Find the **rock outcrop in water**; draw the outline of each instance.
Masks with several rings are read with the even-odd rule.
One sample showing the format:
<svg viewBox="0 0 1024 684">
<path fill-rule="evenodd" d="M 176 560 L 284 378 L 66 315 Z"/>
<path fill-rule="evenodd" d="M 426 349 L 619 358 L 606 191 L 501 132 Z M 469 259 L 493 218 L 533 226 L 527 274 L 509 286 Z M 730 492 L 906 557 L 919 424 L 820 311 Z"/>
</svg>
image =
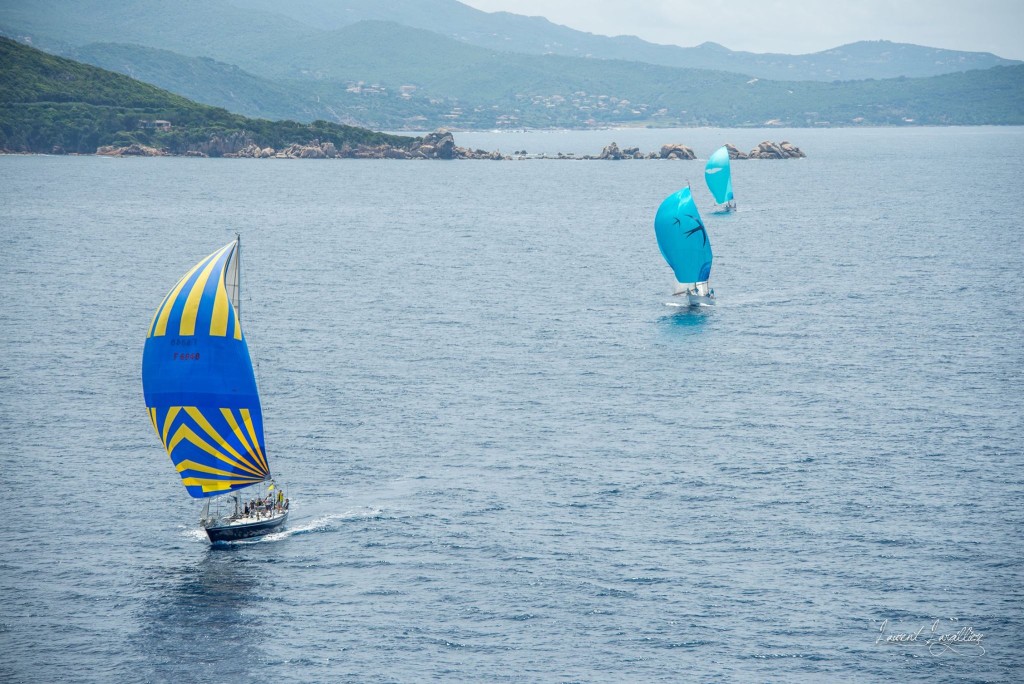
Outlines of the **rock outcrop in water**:
<svg viewBox="0 0 1024 684">
<path fill-rule="evenodd" d="M 661 147 L 660 154 L 660 159 L 671 159 L 692 160 L 696 158 L 694 151 L 687 146 L 680 144 L 666 144 Z"/>
<path fill-rule="evenodd" d="M 802 158 L 807 156 L 799 148 L 794 146 L 787 141 L 777 144 L 772 141 L 764 141 L 750 152 L 748 158 L 753 159 L 779 159 Z"/>
<path fill-rule="evenodd" d="M 604 147 L 601 153 L 597 158 L 604 160 L 619 160 L 623 159 L 623 154 L 616 142 L 612 142 L 611 144 Z"/>
<path fill-rule="evenodd" d="M 726 147 L 728 152 L 730 160 L 739 160 L 748 159 L 748 155 L 740 150 L 730 143 L 726 143 L 725 147 Z"/>
<path fill-rule="evenodd" d="M 410 158 L 435 159 L 481 159 L 502 160 L 511 158 L 505 156 L 498 152 L 490 152 L 478 149 L 465 148 L 456 146 L 453 134 L 446 129 L 438 129 L 422 138 L 409 149 Z"/>
<path fill-rule="evenodd" d="M 424 158 L 447 159 L 453 159 L 457 157 L 456 147 L 453 134 L 449 131 L 444 129 L 439 129 L 422 137 L 419 143 L 412 149 L 412 153 L 420 155 Z"/>
</svg>

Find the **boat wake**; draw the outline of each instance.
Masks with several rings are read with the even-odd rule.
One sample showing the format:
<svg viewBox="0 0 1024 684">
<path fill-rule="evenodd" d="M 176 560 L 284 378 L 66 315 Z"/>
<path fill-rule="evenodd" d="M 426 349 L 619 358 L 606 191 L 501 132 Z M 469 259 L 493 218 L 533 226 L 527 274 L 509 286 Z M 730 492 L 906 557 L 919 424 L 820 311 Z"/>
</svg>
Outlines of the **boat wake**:
<svg viewBox="0 0 1024 684">
<path fill-rule="evenodd" d="M 231 543 L 236 544 L 255 544 L 279 541 L 301 535 L 329 532 L 337 528 L 339 522 L 367 519 L 379 517 L 382 513 L 380 509 L 366 508 L 360 508 L 341 513 L 324 515 L 296 525 L 290 525 L 285 529 L 256 538 L 241 540 Z"/>
</svg>

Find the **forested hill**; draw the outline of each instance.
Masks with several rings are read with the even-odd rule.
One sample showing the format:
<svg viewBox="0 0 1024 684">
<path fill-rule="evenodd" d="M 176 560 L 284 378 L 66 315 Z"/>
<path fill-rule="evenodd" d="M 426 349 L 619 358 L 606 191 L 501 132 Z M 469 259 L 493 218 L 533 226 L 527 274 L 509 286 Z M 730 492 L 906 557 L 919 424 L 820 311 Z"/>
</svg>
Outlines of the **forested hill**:
<svg viewBox="0 0 1024 684">
<path fill-rule="evenodd" d="M 54 56 L 6 38 L 0 40 L 0 149 L 15 152 L 43 152 L 94 153 L 100 146 L 140 144 L 164 149 L 177 155 L 203 147 L 217 154 L 210 140 L 245 140 L 262 147 L 280 148 L 293 144 L 305 144 L 313 140 L 333 143 L 336 147 L 364 145 L 408 145 L 413 139 L 384 134 L 361 128 L 318 121 L 309 124 L 248 118 L 223 109 L 200 104 L 117 73 Z M 169 125 L 154 125 L 158 120 Z"/>
</svg>

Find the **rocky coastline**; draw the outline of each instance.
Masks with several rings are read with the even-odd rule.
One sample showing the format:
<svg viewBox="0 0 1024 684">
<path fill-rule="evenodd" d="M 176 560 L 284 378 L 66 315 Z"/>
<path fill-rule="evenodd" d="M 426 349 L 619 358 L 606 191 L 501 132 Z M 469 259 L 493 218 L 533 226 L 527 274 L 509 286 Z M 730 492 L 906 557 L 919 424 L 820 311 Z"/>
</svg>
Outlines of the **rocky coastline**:
<svg viewBox="0 0 1024 684">
<path fill-rule="evenodd" d="M 506 160 L 519 159 L 605 160 L 648 159 L 681 160 L 695 160 L 697 156 L 693 149 L 681 143 L 664 144 L 659 150 L 645 153 L 636 147 L 621 148 L 614 142 L 604 147 L 599 155 L 578 155 L 567 153 L 530 155 L 525 150 L 506 155 L 496 151 L 488 151 L 457 146 L 452 133 L 443 128 L 415 140 L 409 146 L 381 145 L 344 145 L 339 148 L 333 143 L 314 140 L 306 144 L 293 144 L 281 149 L 260 146 L 247 136 L 235 135 L 224 138 L 216 136 L 180 155 L 174 155 L 164 150 L 137 144 L 122 147 L 106 146 L 97 149 L 96 155 L 120 157 L 143 156 L 174 156 L 273 159 L 367 159 L 444 160 L 467 159 Z M 745 154 L 732 144 L 726 144 L 731 159 L 786 159 L 807 157 L 805 153 L 787 141 L 780 142 L 765 141 Z"/>
<path fill-rule="evenodd" d="M 580 159 L 616 160 L 631 159 L 647 159 L 692 160 L 697 159 L 697 155 L 692 148 L 679 143 L 663 145 L 659 151 L 653 151 L 645 154 L 635 147 L 620 149 L 614 141 L 602 150 L 601 155 L 576 157 Z M 807 157 L 804 152 L 787 141 L 776 143 L 772 141 L 764 141 L 748 153 L 744 153 L 730 143 L 726 144 L 730 159 L 736 160 L 751 159 L 786 159 Z M 560 156 L 555 158 L 564 158 Z"/>
</svg>

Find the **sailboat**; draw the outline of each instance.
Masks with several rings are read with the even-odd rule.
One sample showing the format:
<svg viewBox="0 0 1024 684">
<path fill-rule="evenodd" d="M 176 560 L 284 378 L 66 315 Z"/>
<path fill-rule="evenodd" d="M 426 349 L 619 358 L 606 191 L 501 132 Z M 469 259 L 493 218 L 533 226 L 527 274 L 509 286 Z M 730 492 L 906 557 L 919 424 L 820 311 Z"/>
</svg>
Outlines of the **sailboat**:
<svg viewBox="0 0 1024 684">
<path fill-rule="evenodd" d="M 658 208 L 654 222 L 657 241 L 662 254 L 675 274 L 675 296 L 685 296 L 689 306 L 709 306 L 715 304 L 715 295 L 709 284 L 712 261 L 712 251 L 709 237 L 692 196 L 691 190 L 688 186 L 666 198 Z M 673 302 L 670 306 L 679 306 Z"/>
<path fill-rule="evenodd" d="M 736 209 L 736 204 L 733 193 L 729 152 L 727 146 L 722 146 L 709 157 L 705 169 L 705 181 L 716 202 L 715 213 L 727 213 Z"/>
<path fill-rule="evenodd" d="M 286 523 L 290 503 L 272 479 L 265 451 L 262 411 L 251 358 L 240 320 L 240 237 L 200 261 L 181 278 L 160 304 L 151 322 L 144 347 L 142 367 L 143 392 L 151 423 L 190 497 L 206 500 L 200 522 L 211 541 L 228 541 L 267 534 Z"/>
</svg>

